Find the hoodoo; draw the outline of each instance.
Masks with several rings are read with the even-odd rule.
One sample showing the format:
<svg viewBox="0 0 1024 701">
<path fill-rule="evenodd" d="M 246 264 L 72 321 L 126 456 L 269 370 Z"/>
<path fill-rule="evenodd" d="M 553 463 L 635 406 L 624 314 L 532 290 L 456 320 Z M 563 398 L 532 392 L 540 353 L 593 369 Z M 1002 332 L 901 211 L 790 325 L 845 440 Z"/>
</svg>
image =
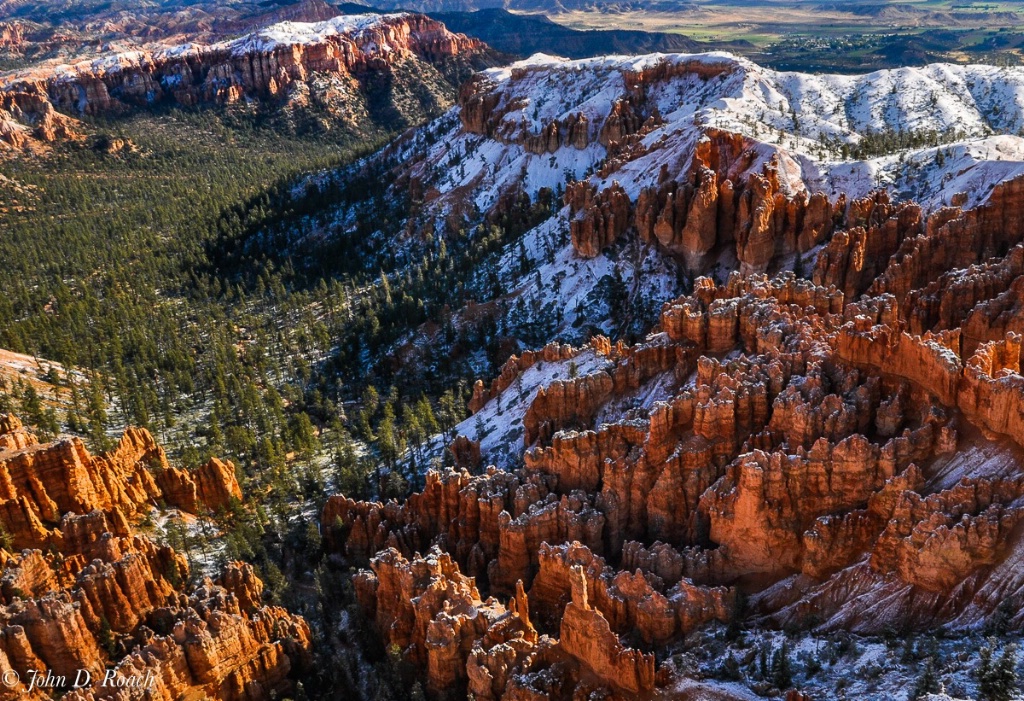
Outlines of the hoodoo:
<svg viewBox="0 0 1024 701">
<path fill-rule="evenodd" d="M 160 500 L 197 515 L 220 509 L 242 496 L 231 464 L 214 460 L 191 473 L 168 465 L 165 454 L 146 430 L 129 429 L 113 451 L 94 456 L 75 438 L 41 445 L 14 415 L 0 416 L 0 481 L 3 485 L 0 518 L 11 548 L 0 550 L 5 563 L 0 586 L 0 665 L 5 673 L 3 698 L 48 698 L 49 689 L 32 683 L 36 676 L 64 677 L 54 691 L 70 691 L 64 698 L 82 700 L 117 698 L 116 689 L 142 687 L 155 698 L 179 698 L 192 695 L 236 701 L 266 699 L 293 689 L 297 674 L 310 663 L 310 630 L 302 618 L 261 602 L 262 584 L 249 564 L 230 563 L 218 578 L 203 578 L 194 586 L 186 586 L 190 572 L 186 557 L 140 533 L 134 522 Z M 81 688 L 71 690 L 77 677 Z"/>
</svg>

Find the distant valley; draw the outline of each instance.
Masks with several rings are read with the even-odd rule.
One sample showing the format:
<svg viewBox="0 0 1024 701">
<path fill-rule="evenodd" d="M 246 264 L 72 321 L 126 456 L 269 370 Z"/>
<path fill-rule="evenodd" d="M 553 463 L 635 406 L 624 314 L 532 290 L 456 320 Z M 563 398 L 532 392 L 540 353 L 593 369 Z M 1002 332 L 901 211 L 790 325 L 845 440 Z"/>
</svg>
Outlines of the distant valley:
<svg viewBox="0 0 1024 701">
<path fill-rule="evenodd" d="M 521 14 L 546 17 L 566 27 L 583 30 L 625 30 L 683 36 L 708 48 L 728 47 L 765 65 L 787 70 L 852 72 L 940 61 L 977 61 L 1019 64 L 1024 43 L 1024 17 L 1020 3 L 906 2 L 858 2 L 838 4 L 796 0 L 761 3 L 738 0 L 713 0 L 709 2 L 661 2 L 637 4 L 609 2 L 563 3 L 510 2 L 505 4 L 380 2 L 375 4 L 383 9 L 402 8 L 440 15 L 484 9 L 492 12 L 483 14 L 491 27 L 496 8 Z M 483 29 L 499 49 L 504 47 L 498 29 Z M 520 36 L 551 34 L 538 25 Z M 507 34 L 518 35 L 517 21 L 508 21 Z M 579 38 L 563 37 L 573 52 Z M 472 34 L 473 25 L 461 25 Z"/>
</svg>

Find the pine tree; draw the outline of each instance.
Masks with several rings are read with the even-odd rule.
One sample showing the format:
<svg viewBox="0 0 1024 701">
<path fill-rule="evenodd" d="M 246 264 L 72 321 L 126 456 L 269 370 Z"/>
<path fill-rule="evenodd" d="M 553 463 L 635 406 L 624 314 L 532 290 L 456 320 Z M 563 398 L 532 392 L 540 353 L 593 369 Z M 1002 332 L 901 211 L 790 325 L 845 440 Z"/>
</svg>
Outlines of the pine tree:
<svg viewBox="0 0 1024 701">
<path fill-rule="evenodd" d="M 454 439 L 454 435 L 453 428 L 463 419 L 464 412 L 462 407 L 454 392 L 449 388 L 441 397 L 440 401 L 439 420 L 441 426 L 445 433 L 447 440 L 450 441 Z"/>
<path fill-rule="evenodd" d="M 357 421 L 358 432 L 364 440 L 371 441 L 375 439 L 371 422 L 378 409 L 380 400 L 379 394 L 376 388 L 372 385 L 368 385 L 364 391 L 361 403 L 362 407 Z"/>
<path fill-rule="evenodd" d="M 990 638 L 987 645 L 983 647 L 980 653 L 980 663 L 976 673 L 979 684 L 979 692 L 981 697 L 987 701 L 1010 701 L 1014 696 L 1017 689 L 1017 646 L 1011 643 L 1004 648 L 997 661 L 993 662 L 995 640 Z"/>
<path fill-rule="evenodd" d="M 723 679 L 734 681 L 738 681 L 742 679 L 742 673 L 740 669 L 739 663 L 732 652 L 730 651 L 721 666 L 719 674 Z"/>
<path fill-rule="evenodd" d="M 9 552 L 13 552 L 14 539 L 12 535 L 2 523 L 0 523 L 0 547 Z"/>
<path fill-rule="evenodd" d="M 979 691 L 984 697 L 989 690 L 989 686 L 992 675 L 992 657 L 993 653 L 994 639 L 990 638 L 987 644 L 982 647 L 979 653 L 979 665 L 975 672 L 975 675 L 979 683 Z"/>
<path fill-rule="evenodd" d="M 1007 701 L 1014 697 L 1018 688 L 1017 667 L 1017 644 L 1011 643 L 1005 647 L 995 667 L 994 673 L 995 689 L 994 697 L 995 701 Z"/>
<path fill-rule="evenodd" d="M 395 422 L 395 414 L 393 405 L 390 401 L 385 404 L 382 418 L 377 428 L 377 443 L 381 456 L 389 467 L 393 467 L 401 453 Z"/>
<path fill-rule="evenodd" d="M 22 393 L 21 404 L 21 410 L 28 422 L 32 425 L 39 427 L 42 421 L 43 410 L 41 400 L 34 386 L 29 382 L 25 387 Z"/>
<path fill-rule="evenodd" d="M 1019 609 L 1016 597 L 1008 597 L 1000 602 L 992 616 L 990 616 L 986 624 L 986 633 L 994 635 L 1005 635 L 1009 628 L 1012 618 Z"/>
<path fill-rule="evenodd" d="M 940 689 L 939 681 L 935 672 L 934 659 L 930 657 L 926 659 L 924 668 L 917 680 L 914 688 L 909 698 L 915 700 L 927 694 L 933 693 L 937 693 Z"/>
<path fill-rule="evenodd" d="M 746 615 L 747 598 L 741 591 L 737 591 L 732 613 L 726 631 L 726 639 L 731 642 L 738 640 L 743 633 L 743 621 Z"/>
<path fill-rule="evenodd" d="M 319 441 L 309 415 L 305 412 L 300 412 L 295 415 L 290 423 L 291 442 L 293 447 L 307 457 L 317 450 L 319 446 Z"/>
<path fill-rule="evenodd" d="M 766 643 L 762 643 L 759 648 L 758 661 L 758 673 L 761 679 L 768 680 L 770 675 L 769 654 L 769 645 Z"/>
<path fill-rule="evenodd" d="M 98 635 L 98 641 L 111 658 L 115 657 L 117 650 L 117 644 L 112 631 L 111 626 L 106 616 L 101 614 L 100 621 L 100 629 Z"/>
<path fill-rule="evenodd" d="M 792 684 L 792 668 L 789 654 L 788 641 L 784 641 L 779 650 L 773 655 L 771 665 L 771 680 L 774 686 L 782 691 L 791 688 Z"/>
<path fill-rule="evenodd" d="M 321 551 L 322 543 L 321 534 L 315 521 L 309 521 L 306 527 L 304 537 L 307 554 L 314 558 Z"/>
</svg>

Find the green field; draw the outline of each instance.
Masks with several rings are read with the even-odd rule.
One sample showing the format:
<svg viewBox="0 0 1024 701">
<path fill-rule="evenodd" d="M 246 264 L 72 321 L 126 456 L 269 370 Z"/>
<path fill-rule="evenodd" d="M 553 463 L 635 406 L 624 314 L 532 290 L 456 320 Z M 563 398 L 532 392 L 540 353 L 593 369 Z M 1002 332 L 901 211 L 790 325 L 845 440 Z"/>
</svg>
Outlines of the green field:
<svg viewBox="0 0 1024 701">
<path fill-rule="evenodd" d="M 738 50 L 763 64 L 795 70 L 848 72 L 942 61 L 959 63 L 978 62 L 1021 64 L 1024 45 L 1024 4 L 1013 2 L 959 2 L 948 0 L 925 0 L 902 3 L 836 3 L 831 5 L 812 2 L 745 3 L 740 0 L 720 0 L 674 11 L 656 4 L 650 10 L 614 12 L 579 11 L 553 15 L 552 19 L 577 29 L 615 29 L 638 28 L 648 31 L 677 33 L 708 44 L 745 42 L 748 48 Z"/>
</svg>

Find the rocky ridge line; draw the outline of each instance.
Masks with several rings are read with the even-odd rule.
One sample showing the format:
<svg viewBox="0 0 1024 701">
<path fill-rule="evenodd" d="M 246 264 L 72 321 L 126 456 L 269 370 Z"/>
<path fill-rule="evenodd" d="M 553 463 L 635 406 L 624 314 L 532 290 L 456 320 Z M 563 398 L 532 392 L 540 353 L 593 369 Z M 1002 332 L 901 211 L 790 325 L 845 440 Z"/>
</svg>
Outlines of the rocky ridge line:
<svg viewBox="0 0 1024 701">
<path fill-rule="evenodd" d="M 318 24 L 289 22 L 273 25 L 236 40 L 207 45 L 193 44 L 112 55 L 71 65 L 41 68 L 10 74 L 0 81 L 0 139 L 15 149 L 77 138 L 81 127 L 70 115 L 113 115 L 162 103 L 190 106 L 205 103 L 232 104 L 251 98 L 309 102 L 309 83 L 315 76 L 325 76 L 336 82 L 335 91 L 357 93 L 372 74 L 392 72 L 405 63 L 442 67 L 457 60 L 468 63 L 486 50 L 479 41 L 447 31 L 443 25 L 419 14 L 341 16 Z"/>
</svg>

